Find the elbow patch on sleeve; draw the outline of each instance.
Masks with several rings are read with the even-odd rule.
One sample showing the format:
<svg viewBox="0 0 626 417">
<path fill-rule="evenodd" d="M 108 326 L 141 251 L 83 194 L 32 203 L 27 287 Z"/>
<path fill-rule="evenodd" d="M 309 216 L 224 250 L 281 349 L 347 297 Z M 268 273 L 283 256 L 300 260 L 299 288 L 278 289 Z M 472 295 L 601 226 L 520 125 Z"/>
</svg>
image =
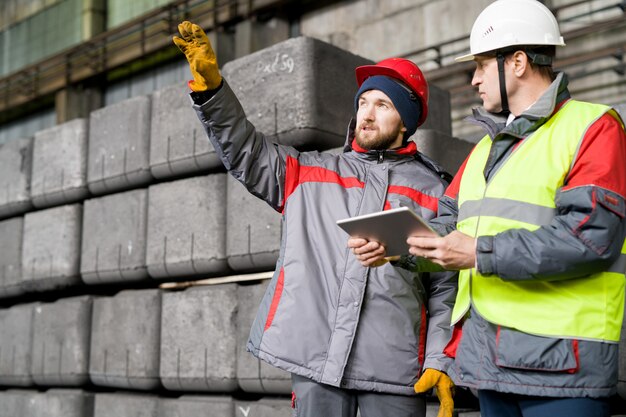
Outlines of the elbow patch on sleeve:
<svg viewBox="0 0 626 417">
<path fill-rule="evenodd" d="M 621 218 L 625 218 L 626 206 L 624 199 L 619 195 L 608 190 L 599 188 L 596 192 L 597 192 L 597 202 L 605 208 Z"/>
<path fill-rule="evenodd" d="M 626 209 L 625 203 L 623 198 L 617 194 L 608 190 L 594 186 L 591 192 L 591 210 L 588 215 L 581 220 L 574 230 L 574 234 L 588 247 L 600 255 L 606 252 L 608 248 L 615 243 L 615 234 L 621 230 L 620 224 L 624 218 Z"/>
</svg>

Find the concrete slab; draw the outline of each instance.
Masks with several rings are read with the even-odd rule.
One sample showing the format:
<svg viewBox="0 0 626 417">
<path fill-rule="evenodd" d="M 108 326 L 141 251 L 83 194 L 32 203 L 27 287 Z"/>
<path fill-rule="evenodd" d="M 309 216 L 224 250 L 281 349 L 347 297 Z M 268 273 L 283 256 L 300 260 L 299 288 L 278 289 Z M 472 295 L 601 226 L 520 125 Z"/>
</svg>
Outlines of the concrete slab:
<svg viewBox="0 0 626 417">
<path fill-rule="evenodd" d="M 180 83 L 165 88 L 155 92 L 152 97 L 152 110 L 150 144 L 150 168 L 153 176 L 160 179 L 184 174 L 197 173 L 220 167 L 222 165 L 207 137 L 204 129 L 191 105 L 191 101 L 188 93 L 189 89 L 186 84 Z"/>
<path fill-rule="evenodd" d="M 6 391 L 0 391 L 0 410 L 2 410 L 3 414 L 7 416 L 26 416 L 26 408 L 32 396 L 36 395 L 36 391 L 23 390 L 19 389 L 10 389 Z"/>
<path fill-rule="evenodd" d="M 236 318 L 237 314 L 237 284 L 223 284 L 210 286 L 194 287 L 178 292 L 163 292 L 162 309 L 160 373 L 161 381 L 165 388 L 173 391 L 230 392 L 238 389 L 236 370 L 237 360 Z"/>
<path fill-rule="evenodd" d="M 45 392 L 33 394 L 27 404 L 25 416 L 34 417 L 89 417 L 93 416 L 94 406 L 94 394 L 76 389 L 51 389 Z"/>
<path fill-rule="evenodd" d="M 187 278 L 191 276 L 227 274 L 228 270 L 226 254 L 226 175 L 220 173 L 153 185 L 149 189 L 148 228 L 146 261 L 149 274 L 152 278 Z"/>
<path fill-rule="evenodd" d="M 250 353 L 245 350 L 250 330 L 262 298 L 269 283 L 269 279 L 258 283 L 238 286 L 238 293 L 239 305 L 237 319 L 237 376 L 239 384 L 243 391 L 256 393 L 291 394 L 291 375 L 287 372 L 274 367 L 256 358 Z"/>
<path fill-rule="evenodd" d="M 28 292 L 35 291 L 47 291 L 81 284 L 79 272 L 80 258 L 82 211 L 82 204 L 73 204 L 27 213 L 24 217 L 24 228 L 22 260 L 23 289 Z"/>
<path fill-rule="evenodd" d="M 0 385 L 13 386 L 33 386 L 33 381 L 30 373 L 32 360 L 32 326 L 33 308 L 37 305 L 34 303 L 20 304 L 4 309 L 0 309 L 0 352 Z"/>
<path fill-rule="evenodd" d="M 159 290 L 151 289 L 147 290 L 124 290 L 112 297 L 100 298 L 93 301 L 92 329 L 90 347 L 89 373 L 91 380 L 95 385 L 144 390 L 151 390 L 160 386 L 159 375 L 159 353 L 161 310 L 161 295 Z"/>
<path fill-rule="evenodd" d="M 148 189 L 139 189 L 84 201 L 84 207 L 81 261 L 81 274 L 83 282 L 90 284 L 140 281 L 148 278 L 147 268 L 145 263 L 147 222 Z"/>
<path fill-rule="evenodd" d="M 84 119 L 75 119 L 65 123 L 39 131 L 34 135 L 32 176 L 31 181 L 31 195 L 33 206 L 40 208 L 75 202 L 83 199 L 88 195 L 87 182 L 87 147 L 88 121 Z"/>
<path fill-rule="evenodd" d="M 87 180 L 89 190 L 95 194 L 102 194 L 137 187 L 148 184 L 152 178 L 149 165 L 150 104 L 150 96 L 139 96 L 93 111 L 90 115 L 89 123 L 88 170 Z"/>
<path fill-rule="evenodd" d="M 34 308 L 31 376 L 36 384 L 47 386 L 80 386 L 89 382 L 89 355 L 92 313 L 92 296 L 80 296 L 60 299 L 52 303 L 42 303 Z"/>
<path fill-rule="evenodd" d="M 250 416 L 259 417 L 291 417 L 293 414 L 293 410 L 291 406 L 291 400 L 287 398 L 282 399 L 274 398 L 263 398 L 257 401 L 235 401 L 235 417 L 246 417 Z"/>
<path fill-rule="evenodd" d="M 158 417 L 188 416 L 199 417 L 234 417 L 234 402 L 231 397 L 223 396 L 211 396 L 189 395 L 184 395 L 176 399 L 161 399 L 159 410 Z"/>
<path fill-rule="evenodd" d="M 432 130 L 443 133 L 448 136 L 452 136 L 452 125 L 451 112 L 450 93 L 447 91 L 432 84 L 429 85 L 428 115 L 426 120 L 422 126 L 418 129 Z M 415 138 L 415 134 L 411 137 Z"/>
<path fill-rule="evenodd" d="M 24 291 L 21 284 L 22 279 L 21 266 L 22 243 L 23 237 L 23 217 L 15 217 L 0 222 L 0 298 L 10 297 L 22 294 Z"/>
<path fill-rule="evenodd" d="M 279 255 L 282 230 L 282 218 L 281 214 L 272 209 L 267 203 L 253 195 L 239 182 L 229 175 L 227 181 L 227 250 L 228 264 L 233 270 L 245 272 L 262 271 L 274 268 Z"/>
<path fill-rule="evenodd" d="M 326 149 L 343 145 L 349 121 L 354 114 L 354 94 L 358 91 L 353 70 L 358 66 L 373 62 L 313 38 L 296 37 L 227 63 L 222 67 L 222 73 L 240 100 L 249 119 L 259 130 L 276 142 L 295 146 L 302 149 Z"/>
<path fill-rule="evenodd" d="M 475 144 L 461 139 L 455 138 L 441 131 L 419 128 L 411 138 L 417 143 L 418 150 L 436 161 L 447 170 L 450 174 L 454 175 L 458 170 L 475 145 Z"/>
<path fill-rule="evenodd" d="M 96 393 L 93 417 L 158 417 L 159 403 L 159 398 L 155 396 L 130 393 Z"/>
<path fill-rule="evenodd" d="M 26 212 L 32 208 L 32 202 L 30 194 L 30 187 L 32 164 L 32 158 L 33 138 L 25 138 L 23 139 L 13 140 L 0 145 L 0 218 L 5 218 Z"/>
</svg>

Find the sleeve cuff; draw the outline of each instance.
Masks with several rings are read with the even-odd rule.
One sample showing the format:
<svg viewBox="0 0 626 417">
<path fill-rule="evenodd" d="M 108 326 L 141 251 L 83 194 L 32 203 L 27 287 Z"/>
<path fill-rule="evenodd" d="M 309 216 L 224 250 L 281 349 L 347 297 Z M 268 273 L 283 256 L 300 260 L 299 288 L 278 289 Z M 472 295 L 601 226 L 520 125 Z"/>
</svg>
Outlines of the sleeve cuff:
<svg viewBox="0 0 626 417">
<path fill-rule="evenodd" d="M 495 274 L 495 266 L 493 265 L 494 251 L 494 236 L 482 236 L 477 239 L 476 257 L 477 261 L 477 268 L 479 272 L 483 275 L 491 275 Z"/>
<path fill-rule="evenodd" d="M 223 84 L 223 78 L 221 82 L 216 89 L 197 92 L 193 91 L 190 94 L 190 95 L 195 105 L 202 105 L 208 101 L 222 88 Z"/>
</svg>

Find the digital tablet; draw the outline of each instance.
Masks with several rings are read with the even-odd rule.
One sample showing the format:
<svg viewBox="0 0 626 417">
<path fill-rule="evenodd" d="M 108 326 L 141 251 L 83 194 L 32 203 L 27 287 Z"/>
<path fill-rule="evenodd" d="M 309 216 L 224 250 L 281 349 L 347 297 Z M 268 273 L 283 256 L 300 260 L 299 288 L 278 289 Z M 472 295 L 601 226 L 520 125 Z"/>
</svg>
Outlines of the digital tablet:
<svg viewBox="0 0 626 417">
<path fill-rule="evenodd" d="M 386 256 L 392 256 L 408 254 L 409 245 L 405 242 L 409 236 L 440 236 L 425 221 L 408 207 L 401 207 L 395 209 L 387 210 L 340 220 L 337 221 L 337 225 L 347 232 L 352 237 L 358 237 L 379 242 L 385 246 L 386 250 Z"/>
</svg>

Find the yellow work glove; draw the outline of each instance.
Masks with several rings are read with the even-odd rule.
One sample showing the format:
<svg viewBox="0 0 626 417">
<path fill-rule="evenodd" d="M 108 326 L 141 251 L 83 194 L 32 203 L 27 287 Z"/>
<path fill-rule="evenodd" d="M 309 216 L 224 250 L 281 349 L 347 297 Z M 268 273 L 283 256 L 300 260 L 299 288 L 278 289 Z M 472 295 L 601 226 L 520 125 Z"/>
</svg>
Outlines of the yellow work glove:
<svg viewBox="0 0 626 417">
<path fill-rule="evenodd" d="M 178 25 L 178 30 L 182 38 L 177 36 L 173 37 L 173 41 L 176 45 L 185 55 L 189 63 L 191 72 L 194 79 L 188 83 L 191 90 L 197 92 L 216 89 L 221 84 L 222 78 L 219 72 L 216 56 L 208 38 L 204 32 L 199 26 L 188 21 L 185 21 Z"/>
<path fill-rule="evenodd" d="M 415 393 L 423 393 L 433 388 L 436 388 L 436 393 L 440 403 L 439 411 L 437 417 L 452 417 L 453 415 L 454 404 L 453 400 L 454 384 L 450 378 L 443 372 L 431 368 L 427 368 L 414 386 Z"/>
</svg>

